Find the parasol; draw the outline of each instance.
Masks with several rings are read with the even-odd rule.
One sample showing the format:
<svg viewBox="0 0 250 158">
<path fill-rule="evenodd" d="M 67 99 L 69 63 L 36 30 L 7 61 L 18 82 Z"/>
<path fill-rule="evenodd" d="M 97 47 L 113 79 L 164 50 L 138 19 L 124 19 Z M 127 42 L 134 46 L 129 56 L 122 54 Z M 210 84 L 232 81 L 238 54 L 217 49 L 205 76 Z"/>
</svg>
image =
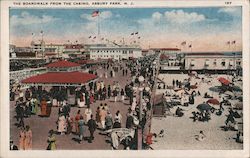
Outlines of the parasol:
<svg viewBox="0 0 250 158">
<path fill-rule="evenodd" d="M 206 102 L 214 105 L 219 105 L 220 103 L 217 99 L 213 98 L 210 99 Z"/>
<path fill-rule="evenodd" d="M 212 108 L 209 104 L 203 103 L 201 104 L 199 104 L 196 108 L 201 111 L 207 111 L 211 109 Z"/>
</svg>

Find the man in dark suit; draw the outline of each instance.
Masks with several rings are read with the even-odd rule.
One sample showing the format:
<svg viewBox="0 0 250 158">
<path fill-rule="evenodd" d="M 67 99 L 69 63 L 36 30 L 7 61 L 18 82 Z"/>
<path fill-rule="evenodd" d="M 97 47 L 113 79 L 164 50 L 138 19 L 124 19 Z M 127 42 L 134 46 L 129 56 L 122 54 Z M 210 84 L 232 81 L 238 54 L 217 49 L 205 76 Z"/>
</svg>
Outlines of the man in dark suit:
<svg viewBox="0 0 250 158">
<path fill-rule="evenodd" d="M 90 134 L 89 142 L 92 143 L 92 140 L 94 140 L 94 133 L 96 129 L 96 122 L 93 118 L 93 115 L 91 115 L 91 119 L 89 120 L 87 124 L 88 124 L 88 126 Z"/>
</svg>

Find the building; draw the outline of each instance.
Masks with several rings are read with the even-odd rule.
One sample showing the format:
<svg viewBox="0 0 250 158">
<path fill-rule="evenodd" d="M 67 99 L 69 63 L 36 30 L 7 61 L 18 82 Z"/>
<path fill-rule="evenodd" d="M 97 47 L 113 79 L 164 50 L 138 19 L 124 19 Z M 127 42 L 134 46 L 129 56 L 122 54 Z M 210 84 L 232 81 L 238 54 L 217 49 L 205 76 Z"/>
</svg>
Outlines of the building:
<svg viewBox="0 0 250 158">
<path fill-rule="evenodd" d="M 140 47 L 136 45 L 114 45 L 100 44 L 96 44 L 94 45 L 88 45 L 87 49 L 89 53 L 90 59 L 113 59 L 118 60 L 134 58 L 138 58 L 142 57 L 142 51 Z"/>
<path fill-rule="evenodd" d="M 74 57 L 81 57 L 83 54 L 85 50 L 84 47 L 84 45 L 80 44 L 65 44 L 64 47 L 63 55 L 61 55 L 65 58 Z"/>
<path fill-rule="evenodd" d="M 35 52 L 36 53 L 36 57 L 42 57 L 42 59 L 45 55 L 44 56 L 45 48 L 45 44 L 44 40 L 40 40 L 35 42 L 35 41 L 32 40 L 31 44 L 31 48 L 32 52 Z"/>
<path fill-rule="evenodd" d="M 201 52 L 197 53 L 185 53 L 185 62 L 184 60 L 186 70 L 193 70 L 214 71 L 214 70 L 218 71 L 222 71 L 235 70 L 242 69 L 242 52 L 218 52 L 214 53 L 210 52 Z"/>
<path fill-rule="evenodd" d="M 15 45 L 11 45 L 10 43 L 9 48 L 9 57 L 12 58 L 16 58 L 16 53 L 15 52 L 16 46 Z"/>
<path fill-rule="evenodd" d="M 160 56 L 160 70 L 179 70 L 181 69 L 181 65 L 183 57 L 182 56 L 181 49 L 175 48 L 153 48 L 155 49 L 151 49 L 156 52 L 154 53 L 158 53 L 162 54 Z"/>
<path fill-rule="evenodd" d="M 57 57 L 59 58 L 63 56 L 63 52 L 65 51 L 65 46 L 61 44 L 54 44 L 50 43 L 52 44 L 46 44 L 45 47 L 45 56 L 50 56 Z"/>
</svg>

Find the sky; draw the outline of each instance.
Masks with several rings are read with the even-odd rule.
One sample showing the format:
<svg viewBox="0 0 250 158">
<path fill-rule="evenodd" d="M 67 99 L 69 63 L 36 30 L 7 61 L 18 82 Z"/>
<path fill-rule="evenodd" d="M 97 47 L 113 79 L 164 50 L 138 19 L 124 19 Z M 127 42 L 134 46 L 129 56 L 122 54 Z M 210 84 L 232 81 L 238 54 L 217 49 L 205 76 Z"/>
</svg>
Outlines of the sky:
<svg viewBox="0 0 250 158">
<path fill-rule="evenodd" d="M 43 30 L 44 38 L 46 43 L 64 44 L 69 42 L 74 43 L 97 43 L 97 39 L 103 38 L 112 41 L 120 42 L 124 38 L 125 43 L 129 44 L 135 41 L 144 49 L 153 48 L 173 48 L 178 47 L 185 51 L 190 51 L 189 45 L 192 45 L 192 51 L 238 51 L 242 50 L 242 7 L 197 7 L 195 8 L 127 8 L 87 9 L 10 9 L 10 44 L 14 44 L 18 46 L 30 46 L 31 40 L 37 40 L 41 39 L 41 30 Z M 100 11 L 99 17 L 92 17 L 91 14 L 96 10 Z M 235 44 L 228 45 L 227 41 L 236 41 Z M 100 27 L 100 33 L 98 36 L 98 22 Z M 186 46 L 180 44 L 186 40 Z M 139 32 L 135 35 L 131 35 L 132 32 Z M 98 38 L 93 39 L 94 35 Z"/>
</svg>

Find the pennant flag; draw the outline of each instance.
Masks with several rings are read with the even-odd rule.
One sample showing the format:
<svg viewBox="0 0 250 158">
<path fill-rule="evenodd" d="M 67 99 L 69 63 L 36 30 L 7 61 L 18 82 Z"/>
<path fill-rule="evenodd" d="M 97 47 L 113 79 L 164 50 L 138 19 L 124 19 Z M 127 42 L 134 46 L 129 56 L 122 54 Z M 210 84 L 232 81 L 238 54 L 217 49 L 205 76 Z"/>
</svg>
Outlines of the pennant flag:
<svg viewBox="0 0 250 158">
<path fill-rule="evenodd" d="M 92 38 L 95 39 L 96 39 L 96 35 L 95 37 Z"/>
<path fill-rule="evenodd" d="M 141 37 L 138 37 L 139 40 Z"/>
<path fill-rule="evenodd" d="M 230 45 L 230 41 L 227 41 L 227 44 Z"/>
<path fill-rule="evenodd" d="M 99 11 L 97 10 L 92 13 L 92 17 L 100 16 L 99 15 Z"/>
<path fill-rule="evenodd" d="M 134 33 L 137 34 L 138 34 L 138 32 Z"/>
<path fill-rule="evenodd" d="M 91 36 L 88 37 L 91 38 Z"/>
<path fill-rule="evenodd" d="M 181 44 L 182 46 L 186 45 L 186 41 L 183 41 Z"/>
<path fill-rule="evenodd" d="M 192 45 L 189 45 L 189 48 L 192 48 Z"/>
<path fill-rule="evenodd" d="M 134 35 L 134 33 L 131 33 L 131 35 Z"/>
<path fill-rule="evenodd" d="M 235 40 L 231 42 L 231 44 L 235 44 L 237 42 Z"/>
</svg>

